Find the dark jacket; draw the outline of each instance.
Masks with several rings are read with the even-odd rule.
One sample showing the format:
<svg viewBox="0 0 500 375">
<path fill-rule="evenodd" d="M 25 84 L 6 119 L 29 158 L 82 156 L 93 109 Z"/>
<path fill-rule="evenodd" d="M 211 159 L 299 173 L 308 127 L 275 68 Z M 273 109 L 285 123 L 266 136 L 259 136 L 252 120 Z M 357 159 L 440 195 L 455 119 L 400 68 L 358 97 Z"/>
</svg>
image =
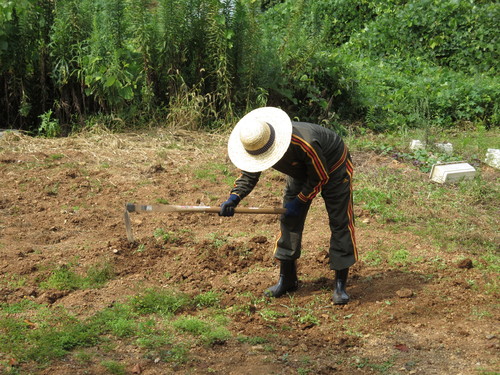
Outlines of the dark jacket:
<svg viewBox="0 0 500 375">
<path fill-rule="evenodd" d="M 341 138 L 333 131 L 315 124 L 300 122 L 292 122 L 292 136 L 291 143 L 285 154 L 272 168 L 305 183 L 301 192 L 298 197 L 305 202 L 312 200 L 321 190 L 322 186 L 329 180 L 329 176 L 344 162 L 347 156 L 347 150 Z M 251 192 L 259 180 L 261 172 L 252 173 L 243 171 L 241 175 L 236 181 L 231 193 L 236 194 L 242 199 Z"/>
</svg>

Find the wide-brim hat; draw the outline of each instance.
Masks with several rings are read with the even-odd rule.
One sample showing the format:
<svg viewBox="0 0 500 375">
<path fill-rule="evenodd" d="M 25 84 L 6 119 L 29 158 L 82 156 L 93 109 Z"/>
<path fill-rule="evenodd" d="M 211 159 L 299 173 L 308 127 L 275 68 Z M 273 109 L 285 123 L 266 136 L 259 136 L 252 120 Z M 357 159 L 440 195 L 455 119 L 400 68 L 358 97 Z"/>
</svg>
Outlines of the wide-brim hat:
<svg viewBox="0 0 500 375">
<path fill-rule="evenodd" d="M 233 164 L 240 169 L 249 172 L 261 172 L 271 167 L 281 159 L 287 150 L 290 144 L 292 132 L 292 125 L 290 117 L 281 109 L 273 107 L 262 107 L 254 110 L 245 115 L 235 126 L 230 135 L 228 143 L 228 155 Z"/>
</svg>

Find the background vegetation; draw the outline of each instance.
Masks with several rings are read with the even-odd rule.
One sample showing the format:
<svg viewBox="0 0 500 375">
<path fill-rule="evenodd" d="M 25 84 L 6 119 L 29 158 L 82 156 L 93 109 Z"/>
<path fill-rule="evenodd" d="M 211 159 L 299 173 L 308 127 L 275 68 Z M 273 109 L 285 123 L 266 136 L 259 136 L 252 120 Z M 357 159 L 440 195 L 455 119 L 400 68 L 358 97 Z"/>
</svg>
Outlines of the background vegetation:
<svg viewBox="0 0 500 375">
<path fill-rule="evenodd" d="M 479 0 L 329 0 L 304 1 L 194 0 L 1 0 L 0 6 L 0 127 L 22 129 L 50 136 L 61 135 L 99 124 L 121 129 L 144 124 L 163 125 L 195 129 L 223 129 L 233 124 L 234 119 L 254 107 L 264 105 L 280 106 L 299 119 L 323 123 L 342 131 L 348 123 L 377 131 L 396 130 L 434 125 L 446 128 L 471 123 L 488 129 L 499 124 L 498 25 L 500 10 L 499 2 Z"/>
</svg>

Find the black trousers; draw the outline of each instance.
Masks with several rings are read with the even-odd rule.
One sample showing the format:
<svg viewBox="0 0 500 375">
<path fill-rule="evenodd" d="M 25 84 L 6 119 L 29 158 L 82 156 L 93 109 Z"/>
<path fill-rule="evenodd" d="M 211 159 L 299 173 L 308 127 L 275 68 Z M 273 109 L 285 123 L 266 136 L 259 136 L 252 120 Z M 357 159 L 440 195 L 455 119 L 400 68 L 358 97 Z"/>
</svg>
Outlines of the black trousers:
<svg viewBox="0 0 500 375">
<path fill-rule="evenodd" d="M 352 194 L 352 184 L 353 166 L 349 154 L 344 163 L 330 174 L 329 180 L 322 188 L 321 194 L 325 204 L 329 219 L 329 224 L 331 233 L 329 250 L 330 270 L 340 270 L 351 266 L 357 261 L 357 252 L 355 236 Z M 301 254 L 302 236 L 305 222 L 310 205 L 308 202 L 301 215 L 293 217 L 287 217 L 283 214 L 280 218 L 280 225 L 281 233 L 275 249 L 275 259 L 290 261 L 298 259 Z M 283 205 L 292 200 L 300 193 L 304 182 L 288 176 L 283 199 Z"/>
</svg>

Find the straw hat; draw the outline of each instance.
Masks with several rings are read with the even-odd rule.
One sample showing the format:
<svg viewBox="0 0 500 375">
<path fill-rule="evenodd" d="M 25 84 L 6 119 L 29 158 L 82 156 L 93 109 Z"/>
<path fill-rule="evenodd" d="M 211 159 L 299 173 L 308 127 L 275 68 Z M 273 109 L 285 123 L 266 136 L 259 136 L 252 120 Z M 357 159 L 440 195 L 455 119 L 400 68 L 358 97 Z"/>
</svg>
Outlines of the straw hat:
<svg viewBox="0 0 500 375">
<path fill-rule="evenodd" d="M 245 115 L 235 126 L 229 138 L 228 145 L 228 151 L 229 157 L 235 166 L 242 170 L 249 172 L 259 172 L 268 169 L 278 162 L 283 156 L 287 150 L 290 144 L 292 132 L 292 126 L 290 118 L 283 110 L 272 107 L 262 107 L 254 110 Z"/>
</svg>

